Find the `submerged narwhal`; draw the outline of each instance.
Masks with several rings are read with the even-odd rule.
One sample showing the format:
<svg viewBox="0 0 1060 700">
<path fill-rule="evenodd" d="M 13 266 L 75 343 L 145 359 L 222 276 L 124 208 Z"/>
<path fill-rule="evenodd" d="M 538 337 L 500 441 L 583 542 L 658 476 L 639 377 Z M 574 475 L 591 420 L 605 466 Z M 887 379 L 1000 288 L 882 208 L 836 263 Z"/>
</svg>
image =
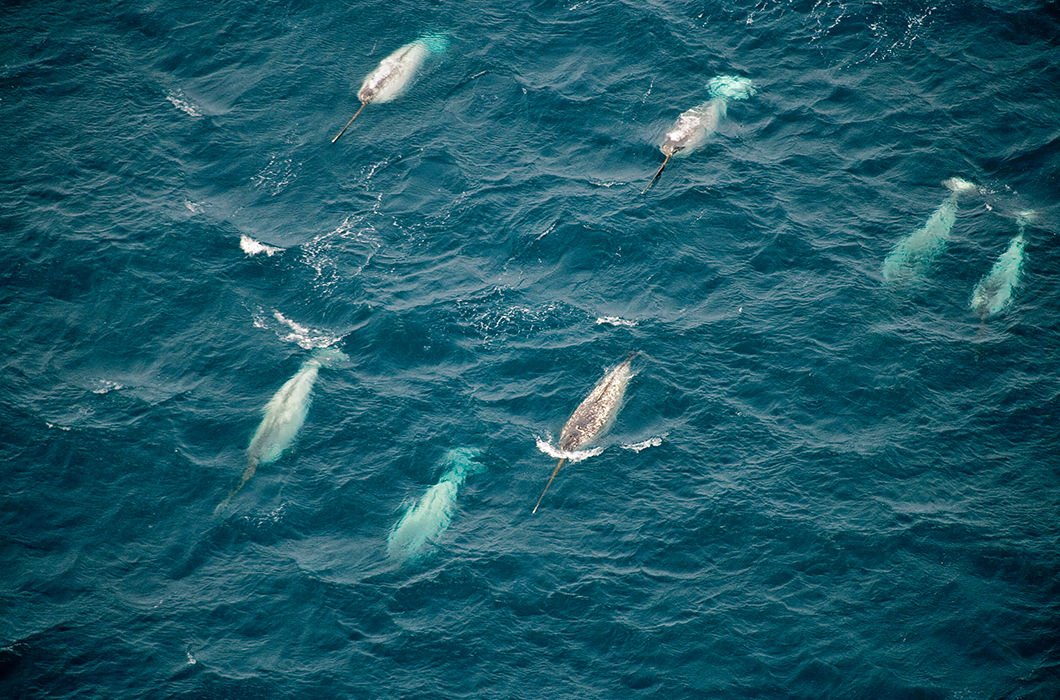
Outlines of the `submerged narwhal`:
<svg viewBox="0 0 1060 700">
<path fill-rule="evenodd" d="M 887 283 L 909 278 L 926 270 L 945 248 L 951 232 L 955 224 L 959 196 L 966 193 L 974 192 L 977 188 L 973 183 L 958 177 L 952 177 L 942 183 L 950 192 L 946 199 L 942 202 L 921 227 L 899 241 L 886 256 L 882 268 L 882 276 Z"/>
<path fill-rule="evenodd" d="M 737 76 L 717 76 L 709 81 L 707 87 L 712 99 L 682 113 L 667 132 L 660 146 L 660 150 L 665 156 L 664 161 L 642 192 L 643 195 L 658 178 L 672 156 L 681 157 L 689 155 L 701 146 L 717 129 L 720 121 L 725 117 L 728 101 L 746 99 L 754 94 L 756 90 L 749 79 Z"/>
<path fill-rule="evenodd" d="M 1011 303 L 1020 279 L 1024 260 L 1025 230 L 1028 223 L 1034 219 L 1034 212 L 1021 212 L 1017 217 L 1018 233 L 1011 241 L 1006 251 L 999 256 L 989 271 L 977 284 L 971 296 L 970 307 L 979 314 L 983 320 L 1001 311 Z"/>
<path fill-rule="evenodd" d="M 276 461 L 291 444 L 304 423 L 308 410 L 311 394 L 321 367 L 348 360 L 347 355 L 336 348 L 322 348 L 315 351 L 302 365 L 297 373 L 285 382 L 265 406 L 265 413 L 246 450 L 246 467 L 240 482 L 216 508 L 215 513 L 229 503 L 255 473 L 258 466 Z"/>
<path fill-rule="evenodd" d="M 423 496 L 409 507 L 390 533 L 387 544 L 388 555 L 396 559 L 413 559 L 427 543 L 435 540 L 448 528 L 456 509 L 456 497 L 461 486 L 469 476 L 484 471 L 485 467 L 478 461 L 479 450 L 467 448 L 458 448 L 448 451 L 444 460 L 447 468 L 437 484 L 428 489 Z"/>
<path fill-rule="evenodd" d="M 361 106 L 354 115 L 332 141 L 333 144 L 341 137 L 369 102 L 382 103 L 389 102 L 401 94 L 415 75 L 429 54 L 442 52 L 448 47 L 449 39 L 442 34 L 430 34 L 419 38 L 401 47 L 385 58 L 378 65 L 364 80 L 357 94 Z"/>
<path fill-rule="evenodd" d="M 624 361 L 605 375 L 575 410 L 562 429 L 559 445 L 561 451 L 572 452 L 590 443 L 607 430 L 617 414 L 631 376 L 631 364 L 634 354 L 630 354 Z M 562 457 L 549 479 L 532 512 L 536 512 L 555 477 L 567 458 Z"/>
</svg>

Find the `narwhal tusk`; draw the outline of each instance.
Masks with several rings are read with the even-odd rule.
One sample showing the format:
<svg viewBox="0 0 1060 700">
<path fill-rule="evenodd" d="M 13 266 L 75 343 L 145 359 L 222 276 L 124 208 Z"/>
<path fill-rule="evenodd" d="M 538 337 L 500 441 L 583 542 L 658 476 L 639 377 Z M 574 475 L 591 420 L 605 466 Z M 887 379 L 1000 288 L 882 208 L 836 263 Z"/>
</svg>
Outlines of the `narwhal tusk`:
<svg viewBox="0 0 1060 700">
<path fill-rule="evenodd" d="M 666 166 L 671 154 L 667 154 L 662 164 L 642 192 L 642 195 L 646 193 L 648 190 L 660 175 Z"/>
<path fill-rule="evenodd" d="M 337 135 L 336 135 L 332 141 L 334 144 L 345 132 L 365 107 L 368 102 L 362 102 L 361 106 L 350 120 Z"/>
<path fill-rule="evenodd" d="M 552 473 L 539 499 L 531 514 L 535 514 L 539 507 L 552 482 L 565 461 L 566 461 L 566 457 L 560 459 L 558 465 Z"/>
</svg>

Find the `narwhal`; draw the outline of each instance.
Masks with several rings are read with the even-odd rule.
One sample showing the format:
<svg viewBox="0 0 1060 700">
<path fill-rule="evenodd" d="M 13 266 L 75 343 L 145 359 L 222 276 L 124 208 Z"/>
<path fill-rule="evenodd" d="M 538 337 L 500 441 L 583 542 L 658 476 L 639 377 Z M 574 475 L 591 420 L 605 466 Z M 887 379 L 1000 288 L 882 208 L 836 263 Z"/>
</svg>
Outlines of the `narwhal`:
<svg viewBox="0 0 1060 700">
<path fill-rule="evenodd" d="M 291 444 L 304 423 L 307 413 L 312 390 L 321 367 L 340 361 L 345 361 L 349 358 L 337 348 L 322 348 L 317 350 L 304 362 L 300 368 L 276 393 L 265 406 L 263 419 L 257 428 L 246 450 L 246 467 L 239 484 L 217 507 L 216 513 L 233 498 L 254 474 L 258 466 L 275 461 Z"/>
<path fill-rule="evenodd" d="M 388 538 L 387 547 L 389 556 L 396 559 L 407 559 L 415 556 L 428 541 L 434 540 L 448 528 L 454 514 L 456 497 L 460 487 L 470 475 L 483 471 L 484 467 L 477 459 L 479 451 L 468 448 L 455 448 L 446 454 L 444 461 L 446 469 L 438 483 L 428 489 L 422 497 L 408 508 L 403 516 L 395 525 Z"/>
<path fill-rule="evenodd" d="M 562 429 L 559 444 L 560 450 L 564 452 L 572 452 L 590 443 L 606 431 L 616 416 L 631 376 L 631 364 L 634 354 L 630 354 L 623 362 L 606 374 L 575 410 Z M 562 457 L 550 477 L 532 512 L 536 513 L 552 482 L 567 458 Z"/>
<path fill-rule="evenodd" d="M 663 162 L 642 192 L 643 195 L 658 178 L 672 156 L 681 157 L 689 155 L 701 146 L 717 129 L 719 122 L 725 117 L 728 101 L 746 99 L 754 94 L 756 90 L 749 79 L 736 76 L 718 76 L 708 81 L 707 88 L 712 99 L 682 113 L 667 132 L 660 146 L 660 150 L 665 157 Z"/>
<path fill-rule="evenodd" d="M 428 34 L 404 45 L 382 60 L 379 64 L 364 80 L 357 94 L 361 106 L 350 120 L 334 138 L 331 143 L 336 142 L 345 132 L 369 102 L 382 103 L 388 102 L 399 96 L 409 84 L 429 54 L 444 51 L 448 45 L 448 39 L 442 34 Z"/>
<path fill-rule="evenodd" d="M 986 275 L 978 282 L 971 296 L 970 307 L 984 320 L 1006 308 L 1012 302 L 1014 292 L 1019 282 L 1024 261 L 1025 231 L 1026 225 L 1033 220 L 1034 212 L 1021 212 L 1017 217 L 1018 233 L 1011 241 L 1006 251 L 1000 255 Z"/>
<path fill-rule="evenodd" d="M 976 190 L 976 186 L 968 181 L 956 177 L 945 180 L 942 184 L 952 192 L 932 214 L 924 225 L 898 242 L 885 258 L 882 268 L 882 273 L 885 281 L 889 282 L 910 276 L 928 267 L 944 249 L 955 222 L 958 205 L 958 196 Z"/>
</svg>

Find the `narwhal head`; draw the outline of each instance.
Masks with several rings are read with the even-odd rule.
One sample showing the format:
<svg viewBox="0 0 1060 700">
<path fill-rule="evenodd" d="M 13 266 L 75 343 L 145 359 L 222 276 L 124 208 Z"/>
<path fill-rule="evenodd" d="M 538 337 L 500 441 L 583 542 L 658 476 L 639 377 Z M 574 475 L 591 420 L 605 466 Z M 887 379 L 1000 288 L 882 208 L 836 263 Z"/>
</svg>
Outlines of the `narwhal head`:
<svg viewBox="0 0 1060 700">
<path fill-rule="evenodd" d="M 571 452 L 578 448 L 581 437 L 581 432 L 574 430 L 572 430 L 562 435 L 559 444 L 560 451 Z"/>
<path fill-rule="evenodd" d="M 684 148 L 668 136 L 661 145 L 659 150 L 668 158 Z"/>
<path fill-rule="evenodd" d="M 368 103 L 372 101 L 378 91 L 378 86 L 374 85 L 365 85 L 358 91 L 357 96 L 362 103 Z"/>
</svg>

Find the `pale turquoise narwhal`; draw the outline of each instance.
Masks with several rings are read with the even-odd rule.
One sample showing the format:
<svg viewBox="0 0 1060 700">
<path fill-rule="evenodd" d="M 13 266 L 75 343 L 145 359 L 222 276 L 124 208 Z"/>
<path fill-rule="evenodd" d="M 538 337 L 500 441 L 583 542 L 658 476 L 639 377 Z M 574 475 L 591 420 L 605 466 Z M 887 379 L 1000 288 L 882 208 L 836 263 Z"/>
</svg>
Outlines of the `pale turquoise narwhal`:
<svg viewBox="0 0 1060 700">
<path fill-rule="evenodd" d="M 296 374 L 286 381 L 265 406 L 263 419 L 257 428 L 246 450 L 246 467 L 239 484 L 217 507 L 216 512 L 226 505 L 241 489 L 255 473 L 258 466 L 276 461 L 291 444 L 304 423 L 308 410 L 312 391 L 321 367 L 348 360 L 347 356 L 336 348 L 322 348 L 315 351 L 302 365 Z"/>
<path fill-rule="evenodd" d="M 395 525 L 388 536 L 387 549 L 390 557 L 399 560 L 416 558 L 427 543 L 435 540 L 448 528 L 455 513 L 457 495 L 460 487 L 469 476 L 485 469 L 477 459 L 480 451 L 469 448 L 456 448 L 447 452 L 443 461 L 445 470 L 438 483 L 428 489 L 425 494 L 408 508 L 400 520 Z"/>
<path fill-rule="evenodd" d="M 1013 300 L 1014 293 L 1020 281 L 1025 253 L 1025 227 L 1034 217 L 1033 212 L 1021 212 L 1017 217 L 1018 233 L 1010 242 L 1009 246 L 999 257 L 988 272 L 978 283 L 972 293 L 969 306 L 984 320 L 1006 308 Z"/>
<path fill-rule="evenodd" d="M 449 44 L 449 40 L 444 34 L 428 34 L 402 46 L 382 60 L 379 64 L 364 80 L 357 94 L 362 105 L 341 131 L 333 138 L 332 143 L 336 142 L 345 132 L 369 102 L 384 103 L 393 100 L 403 92 L 422 66 L 428 55 L 445 51 Z"/>
<path fill-rule="evenodd" d="M 886 257 L 882 267 L 884 281 L 891 282 L 908 278 L 925 271 L 944 249 L 956 220 L 956 214 L 958 207 L 958 198 L 961 194 L 974 191 L 976 187 L 973 183 L 954 177 L 942 183 L 952 192 L 932 214 L 924 225 L 898 242 Z"/>
</svg>

